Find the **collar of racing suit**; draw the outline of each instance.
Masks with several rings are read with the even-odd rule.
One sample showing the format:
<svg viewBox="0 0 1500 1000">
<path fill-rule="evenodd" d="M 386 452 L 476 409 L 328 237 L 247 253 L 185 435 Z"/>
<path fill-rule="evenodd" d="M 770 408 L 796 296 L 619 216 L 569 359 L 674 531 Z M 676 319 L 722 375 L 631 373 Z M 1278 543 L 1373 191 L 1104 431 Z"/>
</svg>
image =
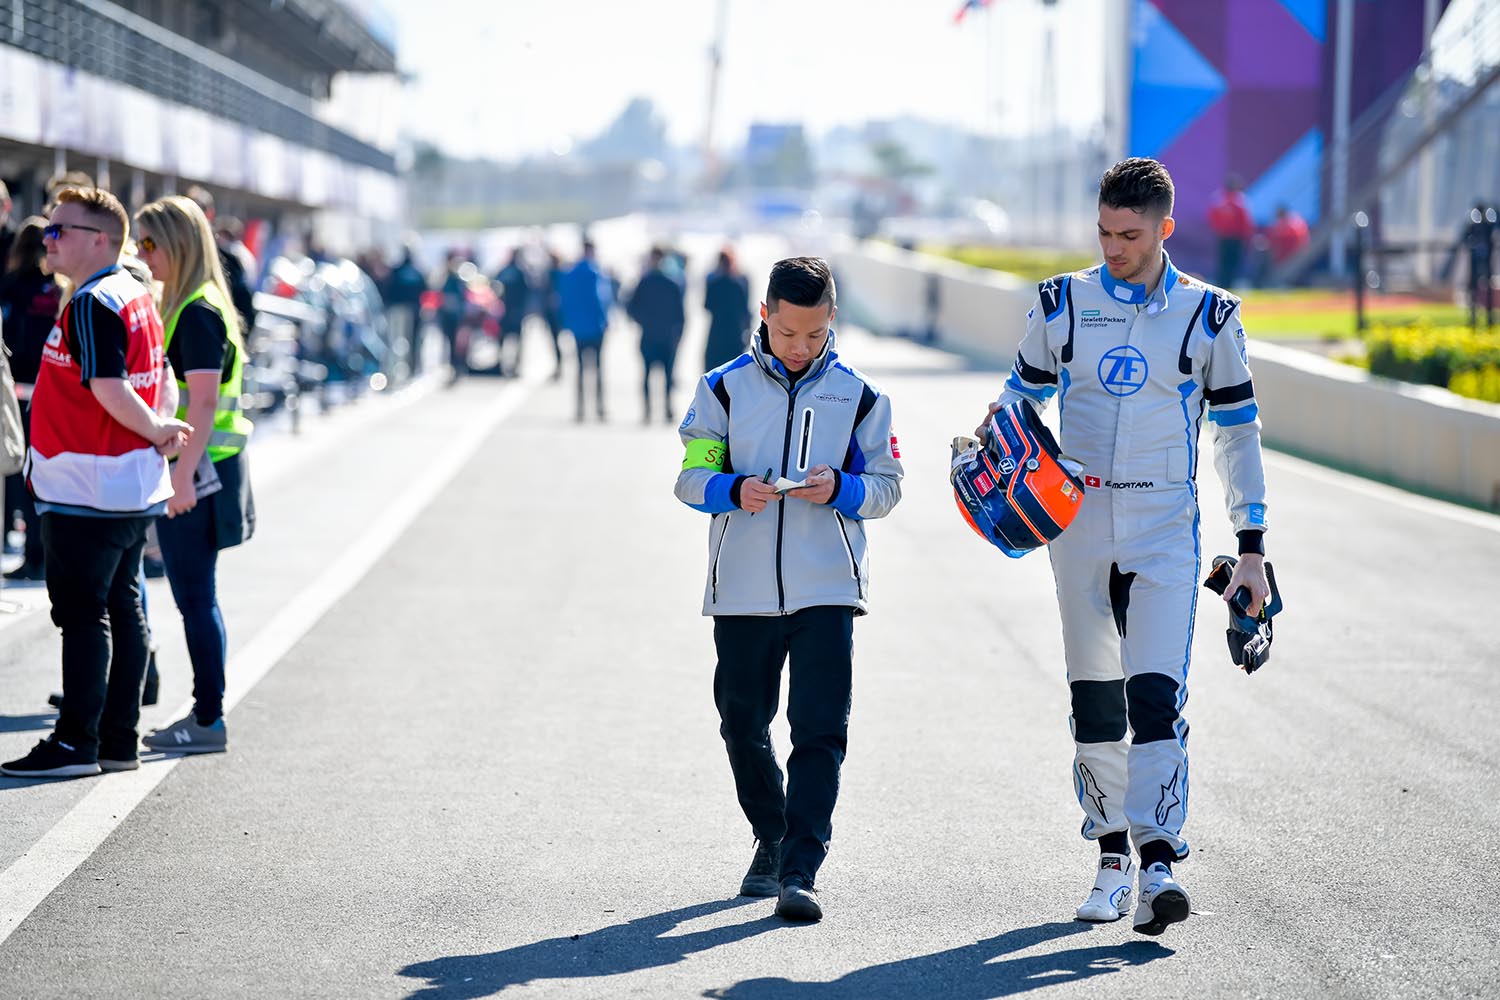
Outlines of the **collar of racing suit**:
<svg viewBox="0 0 1500 1000">
<path fill-rule="evenodd" d="M 794 379 L 780 360 L 766 347 L 765 339 L 768 335 L 767 325 L 763 320 L 751 341 L 751 350 L 758 365 L 771 377 L 790 391 L 796 385 L 808 382 L 814 379 L 836 360 L 837 354 L 834 348 L 835 332 L 830 326 L 824 347 L 820 354 L 810 361 L 806 369 Z"/>
<path fill-rule="evenodd" d="M 1100 266 L 1099 271 L 1101 283 L 1107 293 L 1115 300 L 1123 304 L 1134 305 L 1157 305 L 1153 313 L 1168 309 L 1170 292 L 1178 283 L 1179 273 L 1173 264 L 1169 254 L 1163 249 L 1162 254 L 1165 265 L 1164 270 L 1155 292 L 1148 297 L 1145 285 L 1116 280 L 1110 274 L 1107 266 Z"/>
</svg>

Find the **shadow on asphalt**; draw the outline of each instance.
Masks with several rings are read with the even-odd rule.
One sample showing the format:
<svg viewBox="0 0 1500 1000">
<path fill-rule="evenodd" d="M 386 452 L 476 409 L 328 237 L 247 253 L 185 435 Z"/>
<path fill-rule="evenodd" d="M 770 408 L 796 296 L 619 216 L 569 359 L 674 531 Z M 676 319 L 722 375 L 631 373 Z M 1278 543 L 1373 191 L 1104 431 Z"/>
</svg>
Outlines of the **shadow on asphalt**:
<svg viewBox="0 0 1500 1000">
<path fill-rule="evenodd" d="M 58 716 L 56 710 L 44 713 L 20 715 L 0 715 L 0 733 L 9 733 L 48 730 L 56 721 Z"/>
<path fill-rule="evenodd" d="M 1135 936 L 1133 940 L 997 961 L 1002 956 L 1055 939 L 1092 932 L 1114 934 L 1117 930 L 1099 930 L 1072 920 L 1017 929 L 974 944 L 924 956 L 867 967 L 829 982 L 795 982 L 780 978 L 749 979 L 729 987 L 705 992 L 704 996 L 721 1000 L 864 1000 L 941 995 L 946 1000 L 991 1000 L 1067 983 L 1075 983 L 1138 966 L 1175 954 L 1172 950 Z"/>
<path fill-rule="evenodd" d="M 717 928 L 663 937 L 680 923 L 763 900 L 738 898 L 706 902 L 633 920 L 583 934 L 554 938 L 486 954 L 450 956 L 408 965 L 398 975 L 429 982 L 409 995 L 408 1000 L 464 1000 L 493 996 L 509 986 L 548 980 L 601 977 L 672 965 L 697 952 L 749 938 L 787 924 L 774 916 Z"/>
</svg>

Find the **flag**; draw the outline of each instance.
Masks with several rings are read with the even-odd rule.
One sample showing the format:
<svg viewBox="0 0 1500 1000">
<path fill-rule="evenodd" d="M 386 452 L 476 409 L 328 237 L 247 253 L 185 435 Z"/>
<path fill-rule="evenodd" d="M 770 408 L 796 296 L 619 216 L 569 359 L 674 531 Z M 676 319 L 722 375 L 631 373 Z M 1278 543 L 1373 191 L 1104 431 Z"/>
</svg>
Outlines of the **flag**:
<svg viewBox="0 0 1500 1000">
<path fill-rule="evenodd" d="M 976 10 L 989 7 L 993 0 L 965 0 L 964 5 L 955 13 L 954 24 L 961 24 L 970 10 Z"/>
</svg>

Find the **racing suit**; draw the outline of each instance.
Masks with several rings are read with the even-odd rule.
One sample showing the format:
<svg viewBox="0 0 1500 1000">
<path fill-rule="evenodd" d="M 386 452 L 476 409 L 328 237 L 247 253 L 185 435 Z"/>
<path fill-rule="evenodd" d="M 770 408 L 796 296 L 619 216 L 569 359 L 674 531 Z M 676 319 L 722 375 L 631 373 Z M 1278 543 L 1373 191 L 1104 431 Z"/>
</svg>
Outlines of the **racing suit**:
<svg viewBox="0 0 1500 1000">
<path fill-rule="evenodd" d="M 1177 270 L 1164 252 L 1165 270 L 1156 290 L 1114 280 L 1103 265 L 1042 282 L 1000 402 L 1025 398 L 1040 408 L 1057 395 L 1062 451 L 1084 463 L 1085 500 L 1073 525 L 1049 546 L 1060 607 L 1075 745 L 1073 778 L 1087 840 L 1128 829 L 1135 846 L 1161 839 L 1182 859 L 1189 847 L 1181 835 L 1188 805 L 1187 682 L 1200 569 L 1198 495 L 1199 428 L 1205 413 L 1216 429 L 1216 466 L 1225 485 L 1227 509 L 1244 551 L 1260 551 L 1260 535 L 1267 527 L 1260 427 L 1237 298 Z"/>
<path fill-rule="evenodd" d="M 888 398 L 858 372 L 839 361 L 831 330 L 821 353 L 795 378 L 765 347 L 765 324 L 746 353 L 700 378 L 694 400 L 679 429 L 686 453 L 674 493 L 688 506 L 712 516 L 709 526 L 709 567 L 702 612 L 713 617 L 717 658 L 713 692 L 740 805 L 759 842 L 780 845 L 780 877 L 812 885 L 832 839 L 832 818 L 846 747 L 851 694 L 853 620 L 867 609 L 868 565 L 864 520 L 886 516 L 900 499 L 902 470 Z M 787 497 L 754 514 L 739 507 L 738 495 L 745 479 L 769 474 L 800 481 L 818 464 L 835 469 L 835 490 L 825 505 Z M 793 748 L 787 763 L 785 789 L 768 728 L 778 709 L 781 670 L 790 659 L 787 713 Z"/>
</svg>

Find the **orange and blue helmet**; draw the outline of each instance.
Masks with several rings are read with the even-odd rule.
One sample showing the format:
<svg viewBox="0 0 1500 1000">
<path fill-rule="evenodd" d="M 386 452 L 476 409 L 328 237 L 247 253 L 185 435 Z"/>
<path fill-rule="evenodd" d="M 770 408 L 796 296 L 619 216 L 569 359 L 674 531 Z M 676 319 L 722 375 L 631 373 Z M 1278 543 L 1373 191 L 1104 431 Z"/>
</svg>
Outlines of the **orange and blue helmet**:
<svg viewBox="0 0 1500 1000">
<path fill-rule="evenodd" d="M 950 478 L 960 513 L 975 532 L 1014 559 L 1053 541 L 1072 522 L 1083 500 L 1084 484 L 1070 469 L 1053 436 L 1029 404 L 1019 401 L 1008 404 L 990 417 L 982 443 L 971 438 L 955 438 Z"/>
</svg>

